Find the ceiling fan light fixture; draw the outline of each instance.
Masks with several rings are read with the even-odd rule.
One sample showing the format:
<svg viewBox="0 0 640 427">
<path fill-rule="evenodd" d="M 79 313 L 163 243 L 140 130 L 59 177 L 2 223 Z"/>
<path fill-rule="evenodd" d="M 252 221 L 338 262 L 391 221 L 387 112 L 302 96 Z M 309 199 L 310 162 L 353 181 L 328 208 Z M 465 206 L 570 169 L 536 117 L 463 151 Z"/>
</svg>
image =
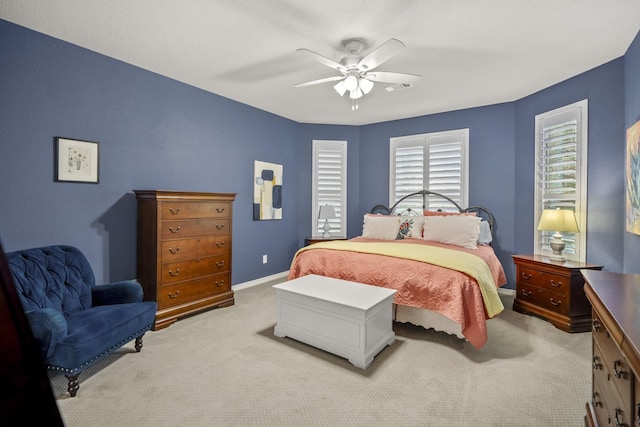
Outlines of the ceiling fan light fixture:
<svg viewBox="0 0 640 427">
<path fill-rule="evenodd" d="M 339 95 L 342 96 L 346 93 L 347 89 L 346 88 L 343 80 L 340 80 L 335 86 L 334 84 L 334 88 Z"/>
<path fill-rule="evenodd" d="M 358 99 L 362 97 L 364 95 L 362 90 L 359 88 L 354 89 L 356 90 L 351 90 L 350 93 L 350 98 L 353 99 Z"/>
<path fill-rule="evenodd" d="M 343 80 L 345 89 L 350 91 L 354 91 L 358 86 L 358 79 L 357 77 L 353 75 L 349 75 Z"/>
<path fill-rule="evenodd" d="M 371 81 L 365 78 L 360 78 L 359 81 L 358 87 L 359 85 L 359 87 L 365 95 L 369 93 L 375 84 Z"/>
</svg>

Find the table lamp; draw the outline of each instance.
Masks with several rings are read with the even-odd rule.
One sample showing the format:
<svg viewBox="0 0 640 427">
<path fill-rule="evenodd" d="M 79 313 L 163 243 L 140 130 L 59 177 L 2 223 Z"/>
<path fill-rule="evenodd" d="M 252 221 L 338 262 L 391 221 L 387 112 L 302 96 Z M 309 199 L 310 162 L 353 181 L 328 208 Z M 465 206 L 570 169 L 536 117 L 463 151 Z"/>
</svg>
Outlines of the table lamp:
<svg viewBox="0 0 640 427">
<path fill-rule="evenodd" d="M 578 227 L 574 211 L 562 209 L 545 209 L 541 216 L 538 227 L 538 231 L 555 231 L 551 239 L 549 244 L 552 250 L 552 254 L 549 259 L 562 262 L 566 260 L 562 253 L 565 248 L 565 243 L 562 239 L 560 232 L 579 232 Z"/>
<path fill-rule="evenodd" d="M 328 238 L 330 234 L 331 227 L 328 220 L 336 218 L 335 211 L 333 206 L 326 205 L 320 207 L 318 217 L 320 220 L 324 219 L 325 221 L 323 228 L 324 229 L 323 238 Z"/>
</svg>

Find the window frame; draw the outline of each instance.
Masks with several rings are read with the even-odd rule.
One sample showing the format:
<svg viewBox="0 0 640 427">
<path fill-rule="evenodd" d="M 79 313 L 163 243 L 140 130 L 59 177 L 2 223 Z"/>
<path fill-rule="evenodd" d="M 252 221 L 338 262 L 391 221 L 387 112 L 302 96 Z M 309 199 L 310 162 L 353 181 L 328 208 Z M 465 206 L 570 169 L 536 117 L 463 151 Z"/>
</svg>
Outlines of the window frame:
<svg viewBox="0 0 640 427">
<path fill-rule="evenodd" d="M 396 196 L 397 192 L 396 185 L 396 157 L 398 148 L 423 146 L 423 166 L 422 187 L 414 191 L 420 191 L 424 189 L 439 192 L 428 187 L 428 174 L 429 168 L 425 173 L 424 166 L 429 164 L 429 146 L 460 141 L 460 199 L 453 198 L 461 207 L 468 207 L 469 193 L 469 128 L 456 129 L 390 138 L 390 163 L 389 186 L 389 207 L 393 206 L 401 197 L 407 195 Z M 444 210 L 450 209 L 455 210 L 454 205 L 446 204 L 441 208 Z M 426 203 L 431 202 L 427 198 Z M 426 209 L 430 209 L 427 204 Z M 440 193 L 447 195 L 443 192 Z"/>
<path fill-rule="evenodd" d="M 339 202 L 332 201 L 331 205 L 333 205 L 338 218 L 328 221 L 333 226 L 330 233 L 331 237 L 347 237 L 347 140 L 312 140 L 312 206 L 311 229 L 311 236 L 321 236 L 323 232 L 321 228 L 324 222 L 318 219 L 319 208 L 324 202 L 319 199 L 319 175 L 318 171 L 319 165 L 319 149 L 332 150 L 340 153 L 340 189 Z"/>
<path fill-rule="evenodd" d="M 538 224 L 544 208 L 544 189 L 542 188 L 541 171 L 542 153 L 541 155 L 542 134 L 543 130 L 558 124 L 568 122 L 569 118 L 576 120 L 576 164 L 575 168 L 576 176 L 575 204 L 574 206 L 579 233 L 571 233 L 575 238 L 574 253 L 563 252 L 564 257 L 568 260 L 586 262 L 587 220 L 588 135 L 588 99 L 585 99 L 535 116 L 535 150 L 534 183 L 535 187 L 534 202 L 534 254 L 546 256 L 551 255 L 551 249 L 544 245 L 543 232 L 537 230 Z"/>
</svg>

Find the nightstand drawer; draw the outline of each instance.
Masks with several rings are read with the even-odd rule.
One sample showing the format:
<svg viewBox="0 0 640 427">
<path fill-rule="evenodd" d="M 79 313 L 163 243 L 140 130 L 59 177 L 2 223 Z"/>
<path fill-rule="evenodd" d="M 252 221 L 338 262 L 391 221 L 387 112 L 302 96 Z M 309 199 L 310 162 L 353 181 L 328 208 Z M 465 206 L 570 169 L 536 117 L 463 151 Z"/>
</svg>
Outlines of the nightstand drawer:
<svg viewBox="0 0 640 427">
<path fill-rule="evenodd" d="M 531 285 L 550 290 L 564 296 L 568 295 L 570 288 L 570 277 L 566 277 L 559 275 L 546 272 L 525 267 L 518 267 L 518 281 L 523 284 Z"/>
<path fill-rule="evenodd" d="M 535 286 L 530 286 L 521 283 L 518 284 L 517 297 L 518 299 L 532 303 L 538 306 L 563 315 L 569 315 L 569 301 L 567 297 L 558 293 L 550 291 L 546 289 Z"/>
</svg>

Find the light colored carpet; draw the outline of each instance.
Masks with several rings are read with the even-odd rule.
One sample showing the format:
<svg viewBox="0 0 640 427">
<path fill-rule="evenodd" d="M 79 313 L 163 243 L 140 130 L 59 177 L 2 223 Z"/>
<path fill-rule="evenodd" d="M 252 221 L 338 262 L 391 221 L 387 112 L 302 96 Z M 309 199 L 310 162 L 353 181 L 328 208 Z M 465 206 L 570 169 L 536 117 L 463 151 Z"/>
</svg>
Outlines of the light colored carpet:
<svg viewBox="0 0 640 427">
<path fill-rule="evenodd" d="M 63 419 L 68 427 L 129 426 L 534 426 L 581 426 L 591 384 L 591 333 L 567 334 L 540 319 L 512 312 L 512 294 L 501 294 L 506 309 L 500 316 L 489 321 L 489 342 L 479 351 L 468 343 L 445 334 L 405 324 L 394 324 L 396 342 L 381 352 L 367 370 L 356 368 L 346 360 L 290 339 L 275 337 L 276 303 L 272 282 L 236 291 L 236 306 L 214 310 L 181 320 L 166 329 L 146 334 L 141 354 L 136 353 L 131 343 L 81 374 L 79 396 L 69 399 L 64 376 L 52 376 L 51 381 Z"/>
</svg>

